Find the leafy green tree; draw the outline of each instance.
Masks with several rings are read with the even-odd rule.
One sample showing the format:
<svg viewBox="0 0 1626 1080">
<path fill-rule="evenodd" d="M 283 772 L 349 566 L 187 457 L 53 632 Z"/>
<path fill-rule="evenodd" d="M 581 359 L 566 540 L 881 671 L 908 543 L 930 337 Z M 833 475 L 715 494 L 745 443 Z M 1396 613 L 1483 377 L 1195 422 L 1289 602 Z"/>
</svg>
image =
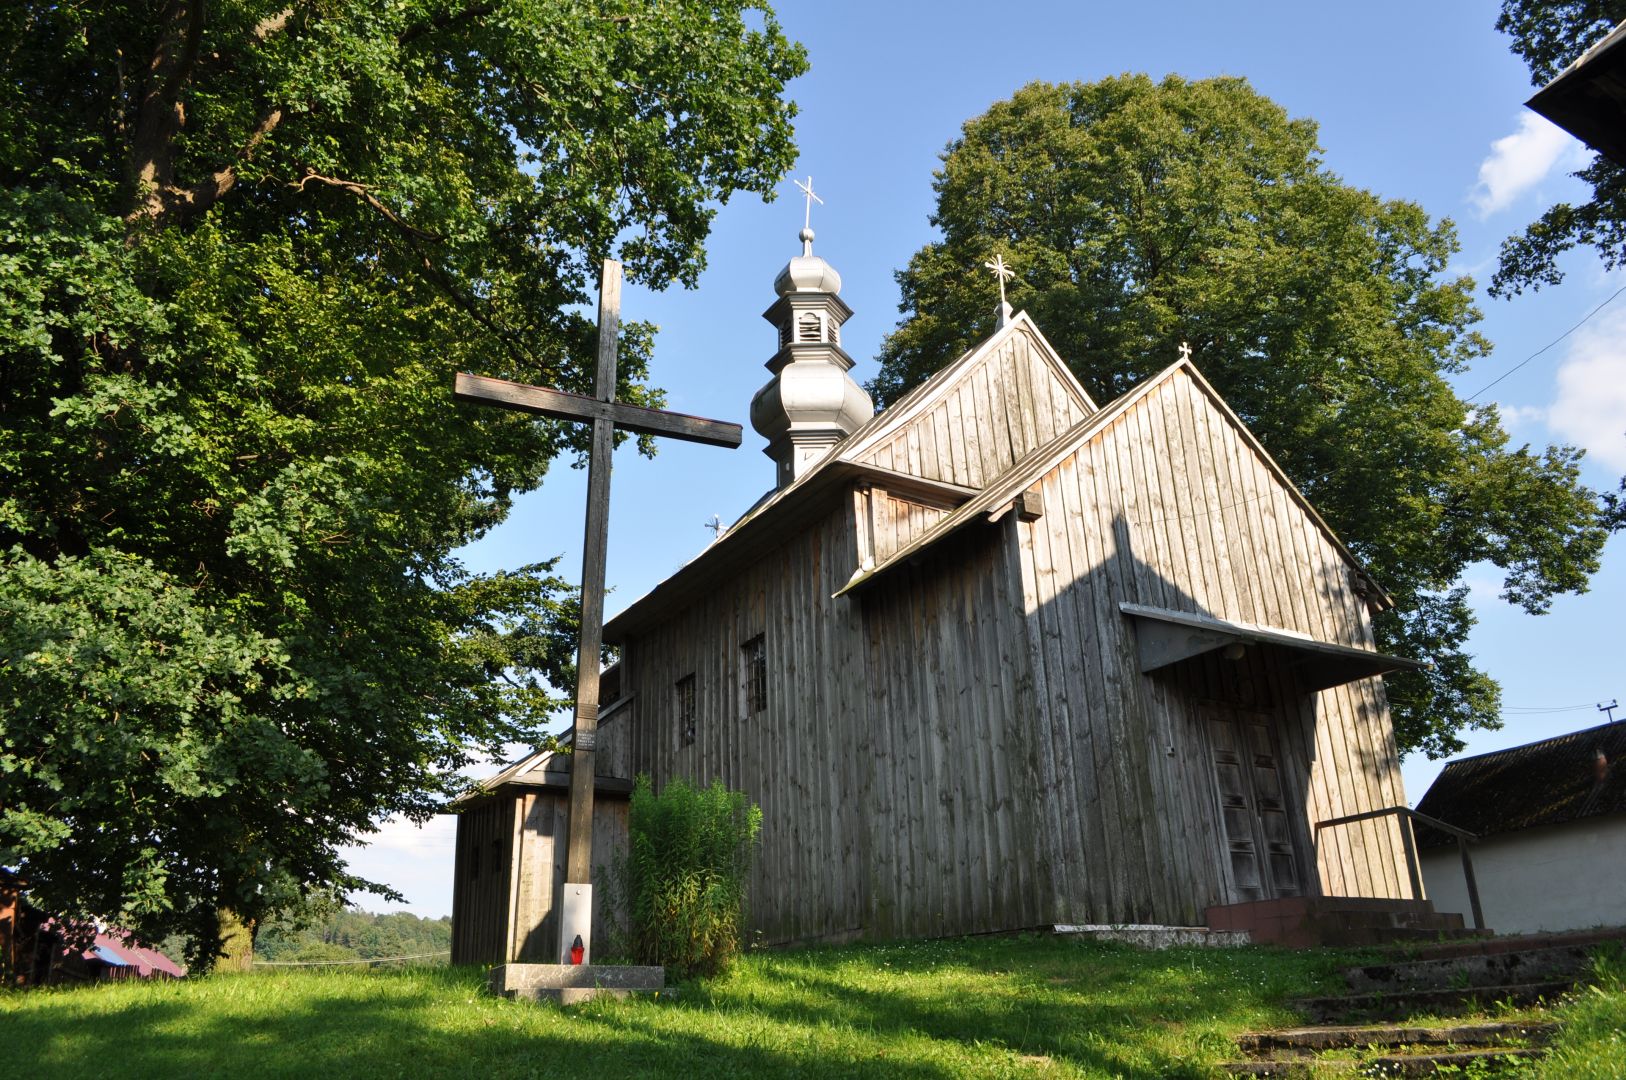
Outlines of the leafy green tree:
<svg viewBox="0 0 1626 1080">
<path fill-rule="evenodd" d="M 251 926 L 315 886 L 357 887 L 336 853 L 386 814 L 426 817 L 472 752 L 534 739 L 570 677 L 573 598 L 546 562 L 490 577 L 470 574 L 451 553 L 502 520 L 514 495 L 538 486 L 552 457 L 582 448 L 572 427 L 453 406 L 449 376 L 460 369 L 580 389 L 592 378 L 593 326 L 573 308 L 589 299 L 599 257 L 618 254 L 632 279 L 656 287 L 695 282 L 715 207 L 739 191 L 767 194 L 794 158 L 787 81 L 805 69 L 804 54 L 754 0 L 391 0 L 89 0 L 80 4 L 19 0 L 0 9 L 0 865 L 22 866 L 44 907 L 116 918 L 153 940 L 183 930 L 207 964 L 220 911 Z M 622 398 L 659 403 L 644 381 L 653 328 L 625 328 Z"/>
<path fill-rule="evenodd" d="M 1605 539 L 1594 494 L 1577 482 L 1579 450 L 1512 448 L 1493 407 L 1471 408 L 1444 380 L 1489 348 L 1469 327 L 1477 318 L 1467 280 L 1441 277 L 1456 242 L 1449 222 L 1433 223 L 1416 204 L 1386 200 L 1343 183 L 1321 163 L 1314 123 L 1290 117 L 1239 79 L 1186 80 L 1125 76 L 1088 84 L 1032 84 L 965 124 L 936 175 L 938 241 L 921 249 L 898 275 L 906 317 L 886 341 L 872 392 L 890 402 L 991 330 L 994 308 L 989 281 L 966 271 L 999 252 L 1016 268 L 1011 302 L 1029 311 L 1096 400 L 1107 401 L 1174 360 L 1179 342 L 1189 340 L 1199 366 L 1398 602 L 1376 622 L 1382 648 L 1434 662 L 1431 672 L 1389 677 L 1389 690 L 1400 747 L 1440 757 L 1461 748 L 1460 730 L 1498 725 L 1499 689 L 1462 650 L 1473 619 L 1461 580 L 1466 567 L 1484 559 L 1505 570 L 1504 597 L 1532 612 L 1544 611 L 1555 594 L 1585 589 Z"/>
</svg>

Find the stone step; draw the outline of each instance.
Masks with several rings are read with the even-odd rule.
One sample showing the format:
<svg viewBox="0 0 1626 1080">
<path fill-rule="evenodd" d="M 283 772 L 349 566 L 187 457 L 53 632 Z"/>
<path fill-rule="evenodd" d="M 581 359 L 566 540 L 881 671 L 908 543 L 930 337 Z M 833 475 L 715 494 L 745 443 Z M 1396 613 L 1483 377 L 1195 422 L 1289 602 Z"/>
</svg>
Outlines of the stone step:
<svg viewBox="0 0 1626 1080">
<path fill-rule="evenodd" d="M 1510 1066 L 1518 1062 L 1539 1058 L 1545 1052 L 1534 1048 L 1492 1048 L 1413 1055 L 1391 1055 L 1359 1062 L 1346 1059 L 1299 1061 L 1243 1061 L 1222 1063 L 1219 1067 L 1231 1075 L 1240 1076 L 1288 1078 L 1310 1077 L 1315 1074 L 1335 1071 L 1354 1073 L 1359 1069 L 1363 1074 L 1387 1076 L 1434 1076 L 1443 1069 L 1464 1070 L 1478 1066 L 1477 1074 L 1494 1071 L 1503 1061 Z"/>
<path fill-rule="evenodd" d="M 1352 967 L 1343 971 L 1346 984 L 1354 991 L 1389 991 L 1503 985 L 1582 975 L 1590 969 L 1592 947 L 1583 943 L 1553 947 L 1481 953 L 1469 953 L 1439 958 Z"/>
<path fill-rule="evenodd" d="M 1484 940 L 1447 943 L 1409 951 L 1408 960 L 1447 959 L 1466 955 L 1492 955 L 1508 952 L 1517 952 L 1574 945 L 1596 945 L 1608 942 L 1626 942 L 1626 926 L 1588 930 L 1516 935 L 1494 936 L 1487 934 Z"/>
<path fill-rule="evenodd" d="M 1559 1027 L 1554 1022 L 1490 1022 L 1443 1026 L 1393 1025 L 1359 1026 L 1322 1026 L 1243 1034 L 1236 1039 L 1239 1049 L 1251 1056 L 1317 1053 L 1328 1050 L 1374 1047 L 1438 1046 L 1479 1047 L 1503 1045 L 1512 1041 L 1546 1042 Z"/>
<path fill-rule="evenodd" d="M 1400 1021 L 1417 1014 L 1450 1015 L 1506 1001 L 1522 1006 L 1553 999 L 1575 986 L 1576 979 L 1556 979 L 1538 982 L 1503 985 L 1360 994 L 1294 999 L 1288 1005 L 1305 1013 L 1313 1023 L 1333 1023 L 1358 1019 Z"/>
<path fill-rule="evenodd" d="M 1356 948 L 1378 947 L 1405 944 L 1424 946 L 1477 937 L 1487 932 L 1448 927 L 1434 928 L 1401 926 L 1375 927 L 1346 926 L 1335 923 L 1317 923 L 1313 929 L 1314 943 L 1325 947 Z M 1291 946 L 1301 944 L 1295 938 L 1285 937 L 1279 942 Z"/>
</svg>

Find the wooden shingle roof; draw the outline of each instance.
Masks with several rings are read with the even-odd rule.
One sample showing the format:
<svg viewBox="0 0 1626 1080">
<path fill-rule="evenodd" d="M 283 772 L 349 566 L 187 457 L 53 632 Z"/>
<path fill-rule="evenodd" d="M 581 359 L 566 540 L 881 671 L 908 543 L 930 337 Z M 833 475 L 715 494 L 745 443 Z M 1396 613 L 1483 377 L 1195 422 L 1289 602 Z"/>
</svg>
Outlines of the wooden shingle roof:
<svg viewBox="0 0 1626 1080">
<path fill-rule="evenodd" d="M 1449 763 L 1417 805 L 1417 811 L 1483 837 L 1626 811 L 1626 722 L 1603 725 Z M 1443 835 L 1419 828 L 1418 837 L 1421 846 L 1437 846 L 1451 842 Z M 1604 776 L 1600 782 L 1595 758 L 1600 750 L 1606 757 Z"/>
</svg>

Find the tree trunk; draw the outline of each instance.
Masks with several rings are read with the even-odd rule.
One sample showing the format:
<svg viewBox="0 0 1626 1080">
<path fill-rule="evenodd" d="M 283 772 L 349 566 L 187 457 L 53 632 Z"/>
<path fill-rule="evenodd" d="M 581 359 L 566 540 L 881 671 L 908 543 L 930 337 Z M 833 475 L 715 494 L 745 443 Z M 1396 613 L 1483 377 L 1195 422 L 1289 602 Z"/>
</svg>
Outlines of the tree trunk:
<svg viewBox="0 0 1626 1080">
<path fill-rule="evenodd" d="M 255 927 L 253 923 L 242 921 L 234 911 L 222 907 L 218 912 L 220 954 L 215 966 L 216 971 L 246 972 L 252 967 Z"/>
</svg>

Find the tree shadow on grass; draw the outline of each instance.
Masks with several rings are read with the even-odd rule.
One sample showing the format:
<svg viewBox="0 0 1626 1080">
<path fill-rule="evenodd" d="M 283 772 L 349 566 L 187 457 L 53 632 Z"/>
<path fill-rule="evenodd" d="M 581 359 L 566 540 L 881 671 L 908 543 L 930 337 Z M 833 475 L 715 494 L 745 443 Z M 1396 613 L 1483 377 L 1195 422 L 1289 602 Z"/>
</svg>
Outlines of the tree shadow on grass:
<svg viewBox="0 0 1626 1080">
<path fill-rule="evenodd" d="M 380 972 L 375 994 L 351 984 L 343 994 L 291 994 L 263 1009 L 233 1005 L 226 994 L 212 994 L 209 1001 L 179 993 L 163 996 L 131 995 L 81 1003 L 62 993 L 51 1006 L 11 1009 L 0 1029 L 8 1074 L 45 1080 L 103 1075 L 126 1077 L 449 1077 L 514 1078 L 543 1076 L 672 1077 L 840 1076 L 932 1080 L 953 1074 L 936 1066 L 886 1058 L 860 1059 L 822 1047 L 813 1025 L 782 1020 L 732 1025 L 705 1010 L 675 1002 L 604 1003 L 563 1010 L 553 1006 L 486 998 L 482 972 L 454 973 L 406 988 Z"/>
</svg>

